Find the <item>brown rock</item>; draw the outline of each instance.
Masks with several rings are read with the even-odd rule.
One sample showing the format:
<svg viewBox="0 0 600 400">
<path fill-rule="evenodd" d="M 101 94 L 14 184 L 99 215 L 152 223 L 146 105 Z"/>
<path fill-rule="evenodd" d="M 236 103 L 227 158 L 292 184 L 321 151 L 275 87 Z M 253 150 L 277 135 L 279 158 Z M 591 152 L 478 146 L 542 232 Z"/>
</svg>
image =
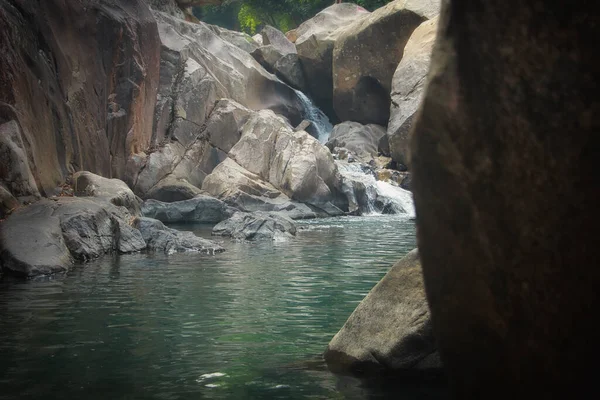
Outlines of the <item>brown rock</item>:
<svg viewBox="0 0 600 400">
<path fill-rule="evenodd" d="M 598 288 L 600 284 L 600 210 L 600 174 L 598 168 L 600 118 L 598 98 L 600 64 L 596 39 L 600 33 L 600 18 L 593 4 L 561 0 L 546 4 L 531 0 L 501 2 L 478 1 L 446 3 L 440 19 L 439 36 L 434 48 L 427 91 L 415 125 L 412 146 L 413 191 L 417 211 L 418 239 L 434 330 L 455 398 L 528 398 L 532 392 L 538 398 L 567 398 L 596 390 L 599 327 L 594 317 L 600 303 Z"/>
</svg>

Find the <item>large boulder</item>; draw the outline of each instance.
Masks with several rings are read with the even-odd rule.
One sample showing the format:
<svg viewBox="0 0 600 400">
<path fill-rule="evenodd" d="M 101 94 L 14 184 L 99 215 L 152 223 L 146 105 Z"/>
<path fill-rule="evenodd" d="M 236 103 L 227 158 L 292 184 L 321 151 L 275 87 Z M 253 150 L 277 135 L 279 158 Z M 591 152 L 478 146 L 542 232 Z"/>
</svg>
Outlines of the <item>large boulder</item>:
<svg viewBox="0 0 600 400">
<path fill-rule="evenodd" d="M 264 110 L 252 115 L 242 130 L 242 137 L 229 153 L 229 157 L 248 171 L 255 174 L 272 185 L 293 200 L 319 205 L 329 203 L 344 207 L 344 197 L 340 195 L 341 179 L 331 153 L 314 138 L 304 131 L 293 131 L 292 127 L 284 120 L 269 110 Z"/>
<path fill-rule="evenodd" d="M 344 214 L 340 211 L 328 213 L 321 209 L 294 201 L 269 183 L 264 181 L 257 175 L 245 169 L 228 157 L 224 162 L 219 165 L 205 180 L 202 187 L 203 190 L 222 200 L 231 206 L 246 212 L 263 211 L 275 211 L 280 212 L 293 219 L 304 219 Z"/>
<path fill-rule="evenodd" d="M 288 39 L 285 34 L 270 25 L 266 25 L 260 32 L 263 40 L 263 45 L 271 45 L 276 49 L 283 55 L 289 54 L 293 54 L 297 53 L 295 45 L 290 41 Z"/>
<path fill-rule="evenodd" d="M 87 171 L 82 171 L 74 174 L 72 179 L 74 188 L 75 196 L 94 197 L 103 199 L 115 205 L 125 207 L 133 215 L 140 215 L 140 200 L 123 181 L 116 179 L 108 179 Z"/>
<path fill-rule="evenodd" d="M 342 3 L 330 6 L 300 25 L 295 31 L 297 38 L 295 42 L 300 62 L 306 77 L 310 77 L 307 81 L 308 90 L 317 105 L 327 113 L 331 118 L 334 114 L 332 105 L 333 91 L 332 59 L 334 45 L 344 28 L 370 14 L 367 10 L 354 4 L 348 3 Z"/>
<path fill-rule="evenodd" d="M 333 104 L 337 117 L 343 121 L 356 121 L 366 124 L 373 123 L 381 125 L 387 125 L 389 118 L 390 98 L 392 78 L 398 64 L 402 58 L 403 50 L 413 31 L 423 22 L 439 14 L 440 0 L 396 0 L 378 9 L 366 17 L 357 21 L 343 30 L 336 40 L 333 55 Z"/>
<path fill-rule="evenodd" d="M 213 197 L 203 195 L 200 195 L 188 200 L 167 203 L 155 200 L 149 200 L 144 202 L 142 211 L 144 216 L 156 219 L 166 223 L 190 222 L 191 223 L 217 223 L 231 217 L 236 210 L 228 206 L 222 201 Z"/>
<path fill-rule="evenodd" d="M 401 164 L 408 165 L 409 145 L 409 135 L 413 120 L 420 104 L 422 95 L 426 85 L 426 79 L 429 68 L 433 46 L 437 32 L 438 16 L 421 24 L 413 33 L 405 46 L 403 56 L 394 74 L 392 81 L 390 116 L 387 133 L 389 142 L 389 152 L 394 161 Z"/>
<path fill-rule="evenodd" d="M 163 252 L 167 254 L 186 252 L 192 252 L 213 255 L 225 251 L 223 247 L 212 241 L 198 237 L 191 232 L 183 231 L 179 231 L 166 227 L 162 222 L 155 219 L 143 217 L 138 217 L 133 222 L 133 226 L 140 231 L 147 244 L 147 250 L 152 251 Z"/>
<path fill-rule="evenodd" d="M 275 64 L 273 68 L 274 68 L 276 75 L 289 85 L 297 89 L 302 91 L 306 89 L 306 80 L 299 59 L 298 55 L 294 53 L 290 53 L 281 57 Z"/>
<path fill-rule="evenodd" d="M 202 193 L 201 189 L 191 184 L 187 179 L 175 177 L 171 174 L 158 182 L 146 193 L 145 198 L 168 203 L 182 201 L 191 199 Z"/>
<path fill-rule="evenodd" d="M 132 155 L 149 147 L 152 141 L 152 120 L 158 85 L 160 44 L 156 23 L 146 3 L 142 0 L 121 1 L 109 0 L 60 1 L 49 0 L 39 3 L 26 1 L 0 2 L 0 121 L 15 121 L 20 129 L 28 161 L 39 192 L 43 195 L 53 195 L 58 185 L 63 183 L 70 174 L 79 170 L 87 170 L 105 176 L 120 178 L 124 176 L 127 159 Z"/>
<path fill-rule="evenodd" d="M 419 259 L 418 250 L 413 250 L 397 263 L 392 268 L 361 302 L 340 330 L 330 342 L 324 355 L 330 369 L 335 372 L 370 373 L 385 371 L 390 372 L 440 372 L 441 366 L 437 353 L 422 275 L 421 264 Z"/>
<path fill-rule="evenodd" d="M 379 143 L 382 137 L 386 136 L 386 131 L 384 127 L 373 124 L 365 125 L 355 122 L 349 121 L 336 125 L 331 133 L 326 146 L 332 151 L 337 147 L 342 147 L 355 154 L 364 162 L 368 162 L 372 159 L 377 156 L 378 152 Z"/>
<path fill-rule="evenodd" d="M 275 65 L 279 59 L 283 57 L 284 54 L 272 45 L 265 45 L 259 47 L 251 53 L 255 60 L 261 64 L 268 72 L 274 73 Z"/>
<path fill-rule="evenodd" d="M 217 26 L 213 25 L 209 25 L 210 29 L 217 34 L 220 38 L 249 53 L 251 53 L 255 50 L 262 45 L 262 41 L 259 43 L 256 42 L 253 37 L 245 33 L 230 30 Z"/>
<path fill-rule="evenodd" d="M 600 305 L 598 290 L 600 283 L 600 209 L 600 173 L 598 169 L 600 64 L 596 39 L 600 33 L 600 20 L 594 4 L 562 0 L 542 4 L 532 0 L 504 2 L 477 1 L 445 3 L 433 52 L 426 93 L 413 128 L 411 163 L 413 174 L 412 186 L 417 210 L 418 239 L 426 287 L 436 338 L 455 398 L 525 398 L 534 392 L 538 398 L 572 398 L 574 388 L 583 393 L 596 391 L 600 328 L 593 316 Z"/>
<path fill-rule="evenodd" d="M 230 218 L 216 225 L 213 229 L 212 234 L 216 236 L 223 236 L 243 240 L 284 240 L 292 238 L 296 235 L 296 226 L 292 220 L 278 213 L 257 212 L 249 213 L 237 212 Z"/>
</svg>

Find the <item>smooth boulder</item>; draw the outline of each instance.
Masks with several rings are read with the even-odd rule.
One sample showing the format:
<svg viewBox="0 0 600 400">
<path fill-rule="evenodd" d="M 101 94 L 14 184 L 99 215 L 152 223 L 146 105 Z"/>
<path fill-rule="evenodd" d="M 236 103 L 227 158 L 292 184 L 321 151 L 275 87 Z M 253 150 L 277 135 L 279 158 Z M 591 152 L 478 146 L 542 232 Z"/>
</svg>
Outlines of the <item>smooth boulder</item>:
<svg viewBox="0 0 600 400">
<path fill-rule="evenodd" d="M 373 124 L 365 125 L 355 122 L 349 121 L 336 125 L 331 133 L 326 146 L 332 151 L 337 147 L 342 147 L 355 154 L 364 162 L 368 162 L 377 156 L 379 143 L 382 137 L 386 135 L 386 131 L 384 127 Z"/>
<path fill-rule="evenodd" d="M 437 32 L 438 16 L 421 24 L 413 33 L 405 46 L 402 58 L 394 74 L 392 81 L 390 115 L 387 134 L 389 143 L 389 153 L 395 162 L 405 165 L 409 165 L 410 138 L 409 134 L 426 86 L 426 80 L 431 60 L 431 55 Z"/>
<path fill-rule="evenodd" d="M 412 185 L 417 212 L 418 242 L 435 334 L 454 398 L 479 398 L 496 399 L 537 397 L 558 399 L 573 397 L 575 389 L 582 394 L 597 391 L 597 361 L 600 355 L 600 328 L 594 316 L 600 305 L 600 245 L 600 200 L 598 88 L 600 84 L 600 67 L 596 39 L 600 33 L 599 15 L 591 3 L 560 0 L 542 5 L 538 1 L 496 2 L 477 0 L 444 4 L 425 95 L 413 128 L 411 151 Z"/>
<path fill-rule="evenodd" d="M 191 199 L 167 203 L 155 200 L 148 200 L 143 203 L 142 211 L 144 216 L 156 219 L 166 223 L 190 222 L 191 223 L 217 223 L 231 217 L 236 210 L 230 207 L 222 201 L 213 197 L 203 195 L 199 195 Z"/>
<path fill-rule="evenodd" d="M 372 374 L 384 371 L 398 374 L 416 372 L 437 374 L 441 372 L 441 364 L 438 356 L 427 302 L 418 250 L 413 250 L 397 263 L 360 303 L 341 329 L 330 342 L 324 355 L 325 359 L 331 371 L 360 374 Z"/>
<path fill-rule="evenodd" d="M 116 179 L 109 179 L 92 173 L 88 171 L 81 171 L 74 174 L 72 178 L 74 191 L 75 196 L 84 197 L 94 197 L 106 200 L 116 206 L 123 206 L 133 215 L 140 215 L 140 200 L 123 181 Z"/>
<path fill-rule="evenodd" d="M 293 238 L 296 234 L 296 226 L 292 220 L 278 213 L 257 212 L 249 213 L 237 212 L 230 218 L 216 225 L 213 229 L 212 234 L 216 236 L 222 236 L 245 240 L 283 240 Z"/>
<path fill-rule="evenodd" d="M 333 53 L 333 104 L 337 117 L 343 121 L 354 121 L 366 124 L 373 123 L 386 126 L 389 119 L 390 100 L 392 77 L 403 55 L 404 48 L 413 31 L 423 22 L 439 14 L 440 0 L 396 0 L 377 10 L 344 29 L 336 40 Z"/>
<path fill-rule="evenodd" d="M 262 37 L 263 45 L 270 45 L 272 46 L 283 55 L 289 54 L 293 54 L 297 53 L 295 45 L 288 39 L 284 33 L 273 27 L 267 24 L 261 31 L 260 33 Z"/>
</svg>

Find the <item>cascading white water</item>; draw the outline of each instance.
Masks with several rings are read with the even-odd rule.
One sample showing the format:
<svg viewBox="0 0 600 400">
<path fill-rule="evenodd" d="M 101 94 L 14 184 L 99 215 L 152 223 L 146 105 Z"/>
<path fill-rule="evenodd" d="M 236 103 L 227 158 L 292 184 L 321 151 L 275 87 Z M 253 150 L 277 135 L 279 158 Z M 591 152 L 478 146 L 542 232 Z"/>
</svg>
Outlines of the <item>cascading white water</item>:
<svg viewBox="0 0 600 400">
<path fill-rule="evenodd" d="M 347 196 L 352 207 L 355 207 L 361 215 L 396 214 L 404 214 L 410 217 L 415 217 L 414 205 L 411 192 L 386 182 L 376 180 L 375 176 L 371 173 L 366 172 L 364 167 L 357 163 L 349 163 L 341 161 L 336 161 L 338 168 L 344 179 L 344 191 Z"/>
<path fill-rule="evenodd" d="M 328 140 L 333 127 L 327 116 L 317 107 L 314 104 L 311 99 L 307 97 L 304 93 L 298 90 L 295 90 L 303 106 L 304 110 L 303 118 L 311 122 L 317 134 L 317 137 L 320 143 L 325 144 Z"/>
</svg>

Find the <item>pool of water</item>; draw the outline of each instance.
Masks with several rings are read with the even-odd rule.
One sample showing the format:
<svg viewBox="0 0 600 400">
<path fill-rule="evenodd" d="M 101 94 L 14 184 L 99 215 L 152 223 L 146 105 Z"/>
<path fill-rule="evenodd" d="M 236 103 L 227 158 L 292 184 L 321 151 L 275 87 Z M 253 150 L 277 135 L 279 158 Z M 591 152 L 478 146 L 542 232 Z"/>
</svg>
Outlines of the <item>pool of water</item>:
<svg viewBox="0 0 600 400">
<path fill-rule="evenodd" d="M 7 280 L 0 281 L 0 398 L 165 399 L 358 399 L 387 397 L 389 393 L 328 372 L 320 357 L 327 344 L 360 301 L 396 260 L 415 247 L 415 225 L 408 218 L 388 217 L 347 217 L 300 222 L 301 229 L 296 239 L 290 241 L 253 243 L 222 240 L 227 252 L 215 256 L 142 254 L 108 257 L 77 267 L 66 276 L 23 282 Z M 210 237 L 210 227 L 187 224 L 186 229 L 205 237 Z M 407 394 L 405 398 L 428 398 L 419 390 L 414 396 Z"/>
</svg>

